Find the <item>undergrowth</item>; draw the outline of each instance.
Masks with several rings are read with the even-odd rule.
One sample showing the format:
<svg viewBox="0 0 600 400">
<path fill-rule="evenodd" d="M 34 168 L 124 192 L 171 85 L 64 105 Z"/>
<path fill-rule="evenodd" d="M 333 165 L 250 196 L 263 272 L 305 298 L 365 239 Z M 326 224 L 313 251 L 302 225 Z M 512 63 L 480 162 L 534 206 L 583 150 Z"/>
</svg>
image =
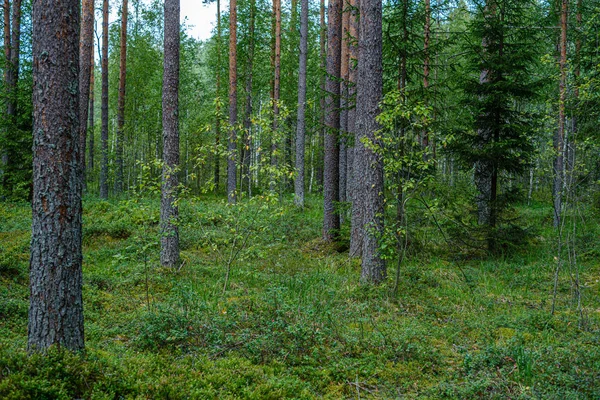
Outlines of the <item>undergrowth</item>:
<svg viewBox="0 0 600 400">
<path fill-rule="evenodd" d="M 435 226 L 420 229 L 400 272 L 400 289 L 395 296 L 392 282 L 379 287 L 359 286 L 360 262 L 349 258 L 343 247 L 320 243 L 321 219 L 319 198 L 310 199 L 304 211 L 296 210 L 289 199 L 280 202 L 261 197 L 234 207 L 213 199 L 190 199 L 181 201 L 182 265 L 174 271 L 158 267 L 158 200 L 127 200 L 107 202 L 88 197 L 84 203 L 84 293 L 86 328 L 86 354 L 77 356 L 54 348 L 47 356 L 26 356 L 26 340 L 28 297 L 27 283 L 30 212 L 27 204 L 0 204 L 0 397 L 9 399 L 228 398 L 278 399 L 283 398 L 498 398 L 528 398 L 561 399 L 600 398 L 600 273 L 598 232 L 592 220 L 582 232 L 580 265 L 585 324 L 574 308 L 572 286 L 567 270 L 560 275 L 556 313 L 551 315 L 555 239 L 550 228 L 541 229 L 526 248 L 496 257 L 470 257 L 445 242 Z M 525 220 L 538 227 L 552 210 L 534 205 L 521 209 Z M 426 220 L 427 209 L 412 210 Z M 443 214 L 436 216 L 443 226 Z"/>
</svg>

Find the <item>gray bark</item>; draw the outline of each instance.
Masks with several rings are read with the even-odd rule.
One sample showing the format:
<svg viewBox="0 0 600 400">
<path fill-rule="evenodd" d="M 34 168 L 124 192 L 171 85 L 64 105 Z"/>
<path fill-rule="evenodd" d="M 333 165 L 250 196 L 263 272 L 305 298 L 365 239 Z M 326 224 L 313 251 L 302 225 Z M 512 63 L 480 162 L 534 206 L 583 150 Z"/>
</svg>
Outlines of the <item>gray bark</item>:
<svg viewBox="0 0 600 400">
<path fill-rule="evenodd" d="M 358 68 L 356 124 L 357 140 L 355 144 L 355 158 L 363 159 L 364 173 L 355 175 L 355 189 L 364 203 L 363 208 L 364 213 L 361 280 L 370 283 L 378 283 L 384 280 L 386 276 L 386 268 L 384 260 L 379 256 L 379 239 L 383 232 L 384 197 L 383 192 L 383 161 L 381 156 L 365 145 L 365 140 L 376 146 L 382 146 L 375 134 L 379 127 L 375 119 L 379 112 L 379 103 L 382 97 L 383 76 L 382 59 L 382 4 L 380 0 L 361 0 L 360 13 L 359 57 Z"/>
<path fill-rule="evenodd" d="M 125 105 L 126 87 L 126 80 L 127 40 L 128 3 L 128 0 L 123 0 L 121 14 L 120 50 L 120 62 L 119 85 L 117 119 L 116 150 L 115 148 L 116 158 L 116 172 L 114 188 L 117 194 L 123 192 L 124 166 L 123 152 L 124 142 Z"/>
<path fill-rule="evenodd" d="M 102 42 L 101 76 L 102 82 L 101 109 L 101 159 L 100 182 L 100 197 L 104 199 L 108 199 L 108 20 L 109 16 L 108 7 L 108 0 L 103 0 Z"/>
<path fill-rule="evenodd" d="M 328 15 L 327 58 L 326 62 L 327 68 L 325 109 L 325 123 L 326 127 L 325 138 L 324 171 L 324 211 L 323 240 L 332 242 L 339 235 L 340 221 L 339 213 L 335 206 L 339 199 L 339 146 L 338 142 L 340 122 L 340 86 L 339 82 L 341 67 L 342 4 L 342 0 L 331 0 L 329 4 Z"/>
<path fill-rule="evenodd" d="M 296 166 L 295 193 L 295 205 L 303 208 L 305 196 L 304 192 L 305 182 L 305 120 L 306 98 L 307 86 L 306 88 L 307 68 L 308 34 L 308 0 L 301 0 L 300 31 L 299 79 L 298 82 L 298 106 L 297 121 L 296 144 Z"/>
<path fill-rule="evenodd" d="M 33 94 L 34 116 L 32 227 L 30 268 L 30 303 L 28 325 L 28 347 L 30 351 L 43 351 L 54 344 L 73 350 L 82 350 L 84 346 L 84 327 L 82 293 L 81 169 L 79 163 L 79 45 L 79 0 L 33 0 Z"/>
<path fill-rule="evenodd" d="M 230 26 L 229 59 L 229 126 L 227 164 L 227 187 L 228 203 L 232 204 L 236 202 L 236 188 L 237 164 L 236 160 L 237 144 L 237 4 L 236 0 L 230 0 Z"/>
<path fill-rule="evenodd" d="M 161 266 L 174 268 L 179 262 L 179 242 L 178 219 L 179 212 L 176 204 L 178 183 L 179 151 L 179 127 L 178 120 L 179 112 L 178 105 L 180 46 L 180 0 L 165 0 L 164 7 L 164 59 L 162 109 L 163 135 L 163 164 L 161 194 L 160 224 L 161 228 Z"/>
</svg>

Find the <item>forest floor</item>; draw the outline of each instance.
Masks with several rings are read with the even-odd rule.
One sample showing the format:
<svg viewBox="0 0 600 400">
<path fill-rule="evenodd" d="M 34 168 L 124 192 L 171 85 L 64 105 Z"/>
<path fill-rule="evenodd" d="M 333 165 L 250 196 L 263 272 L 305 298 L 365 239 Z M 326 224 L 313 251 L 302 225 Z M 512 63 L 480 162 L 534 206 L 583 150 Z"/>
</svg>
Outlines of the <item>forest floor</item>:
<svg viewBox="0 0 600 400">
<path fill-rule="evenodd" d="M 409 398 L 556 399 L 600 398 L 600 227 L 592 216 L 578 231 L 577 269 L 566 263 L 559 274 L 555 314 L 551 313 L 557 239 L 550 226 L 552 209 L 540 206 L 523 207 L 521 211 L 531 226 L 543 226 L 526 247 L 502 258 L 470 255 L 446 244 L 434 227 L 410 241 L 414 250 L 400 268 L 398 292 L 394 293 L 395 263 L 390 261 L 388 283 L 378 287 L 360 286 L 360 262 L 349 259 L 344 244 L 332 247 L 321 243 L 321 201 L 313 197 L 304 211 L 297 211 L 289 200 L 269 205 L 263 197 L 232 207 L 214 198 L 181 200 L 181 265 L 174 270 L 158 268 L 158 200 L 103 201 L 87 197 L 84 202 L 84 288 L 86 356 L 53 350 L 48 356 L 27 357 L 28 267 L 31 214 L 29 204 L 0 203 L 0 399 L 140 398 L 151 399 Z M 573 278 L 578 272 L 582 297 L 579 312 Z"/>
</svg>

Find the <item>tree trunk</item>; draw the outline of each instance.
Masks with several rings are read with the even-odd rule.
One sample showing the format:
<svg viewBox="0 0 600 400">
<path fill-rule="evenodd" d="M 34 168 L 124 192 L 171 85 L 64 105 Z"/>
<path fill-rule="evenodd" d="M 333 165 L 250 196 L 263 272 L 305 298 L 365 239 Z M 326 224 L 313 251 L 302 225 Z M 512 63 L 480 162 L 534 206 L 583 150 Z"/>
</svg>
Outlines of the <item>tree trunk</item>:
<svg viewBox="0 0 600 400">
<path fill-rule="evenodd" d="M 559 227 L 561 220 L 562 198 L 562 193 L 564 181 L 564 147 L 565 125 L 566 78 L 566 70 L 567 56 L 566 52 L 567 40 L 567 24 L 568 0 L 561 0 L 560 25 L 560 37 L 559 46 L 560 50 L 559 67 L 560 76 L 559 81 L 558 128 L 554 137 L 554 149 L 555 153 L 554 166 L 553 194 L 554 214 L 553 223 L 555 228 Z"/>
<path fill-rule="evenodd" d="M 340 84 L 340 132 L 339 169 L 339 202 L 346 202 L 347 172 L 347 148 L 348 116 L 348 101 L 349 57 L 349 30 L 350 10 L 347 6 L 346 0 L 342 0 L 343 4 L 342 25 L 341 59 Z M 341 215 L 341 221 L 343 221 L 343 215 Z"/>
<path fill-rule="evenodd" d="M 280 89 L 280 70 L 281 48 L 281 0 L 273 0 L 273 8 L 275 20 L 274 43 L 274 70 L 273 93 L 273 133 L 271 149 L 271 166 L 273 170 L 272 174 L 278 168 L 278 143 L 279 139 L 278 135 L 279 123 L 279 111 Z M 277 188 L 276 177 L 272 176 L 270 186 L 271 192 Z"/>
<path fill-rule="evenodd" d="M 9 78 L 8 76 L 9 72 L 9 65 L 11 49 L 10 42 L 10 0 L 4 0 L 3 7 L 3 45 L 4 49 L 5 65 L 3 65 L 3 78 L 4 82 L 8 82 Z M 0 185 L 4 186 L 5 169 L 8 162 L 8 151 L 6 147 L 1 147 L 0 164 Z M 2 128 L 4 139 L 7 140 L 8 131 L 8 127 L 6 124 Z"/>
<path fill-rule="evenodd" d="M 217 8 L 217 35 L 216 39 L 217 55 L 216 82 L 216 107 L 215 114 L 216 112 L 215 127 L 215 150 L 214 173 L 214 186 L 215 192 L 218 192 L 220 177 L 220 161 L 219 152 L 220 148 L 221 126 L 220 122 L 221 114 L 221 103 L 220 101 L 221 85 L 221 21 L 220 0 L 216 0 Z"/>
<path fill-rule="evenodd" d="M 89 107 L 90 103 L 91 77 L 94 53 L 93 55 L 94 37 L 94 0 L 83 0 L 81 9 L 82 11 L 82 17 L 80 37 L 80 45 L 79 96 L 80 118 L 79 126 L 80 132 L 79 138 L 80 148 L 80 157 L 79 162 L 82 169 L 82 183 L 84 190 L 86 186 L 86 153 L 87 127 Z"/>
<path fill-rule="evenodd" d="M 306 98 L 307 89 L 306 85 L 307 77 L 307 62 L 308 40 L 308 0 L 301 0 L 300 31 L 299 75 L 298 82 L 298 104 L 296 142 L 296 168 L 295 191 L 295 204 L 299 207 L 304 207 L 304 198 L 305 144 L 305 120 Z"/>
<path fill-rule="evenodd" d="M 492 187 L 495 173 L 493 163 L 487 160 L 481 160 L 474 163 L 474 180 L 477 191 L 476 200 L 478 211 L 478 224 L 483 225 L 492 226 L 493 218 L 493 207 L 495 207 L 492 196 L 495 191 Z M 482 146 L 491 142 L 494 134 L 489 128 L 479 128 L 477 132 Z M 489 84 L 494 71 L 487 69 L 483 69 L 480 73 L 479 84 L 483 86 Z M 489 0 L 486 5 L 483 13 L 492 16 L 496 13 L 496 5 L 495 0 Z M 482 49 L 485 54 L 488 50 L 491 38 L 485 37 L 482 40 Z"/>
<path fill-rule="evenodd" d="M 78 90 L 79 75 L 79 0 L 33 0 L 33 109 L 34 118 L 32 226 L 30 269 L 30 301 L 28 325 L 28 347 L 30 351 L 44 351 L 52 345 L 63 346 L 68 349 L 76 351 L 84 349 L 84 327 L 82 293 L 82 264 L 81 169 L 79 163 L 79 94 Z"/>
<path fill-rule="evenodd" d="M 351 147 L 348 151 L 347 195 L 347 199 L 352 202 L 351 230 L 350 239 L 350 256 L 360 256 L 362 251 L 362 215 L 362 200 L 356 200 L 357 193 L 354 189 L 355 171 L 360 171 L 364 170 L 361 163 L 363 161 L 354 157 L 355 147 Z M 350 43 L 349 83 L 348 98 L 351 103 L 348 113 L 348 134 L 356 141 L 356 92 L 358 52 L 359 23 L 358 18 L 359 13 L 357 0 L 351 0 L 351 9 L 352 11 L 349 23 L 349 36 L 353 39 Z"/>
<path fill-rule="evenodd" d="M 324 164 L 323 160 L 324 150 L 325 124 L 325 96 L 326 90 L 325 86 L 326 82 L 326 36 L 327 28 L 325 22 L 325 0 L 320 0 L 320 28 L 319 32 L 320 52 L 320 89 L 321 89 L 319 98 L 320 104 L 320 121 L 318 134 L 319 136 L 318 142 L 319 154 L 317 158 L 317 183 L 321 188 L 323 185 L 324 172 L 323 170 Z"/>
<path fill-rule="evenodd" d="M 15 135 L 17 131 L 17 108 L 20 55 L 21 19 L 21 0 L 13 0 L 12 5 L 12 17 L 9 17 L 9 21 L 12 25 L 12 29 L 9 30 L 8 46 L 5 50 L 8 54 L 6 69 L 6 79 L 5 84 L 6 106 L 5 139 L 7 143 L 15 143 L 18 139 Z M 10 170 L 14 170 L 16 166 L 11 167 L 10 164 L 15 162 L 16 154 L 11 154 L 10 144 L 4 151 L 2 155 L 2 163 L 6 168 L 7 171 L 3 171 L 3 174 Z M 10 192 L 12 184 L 8 184 L 7 188 Z"/>
<path fill-rule="evenodd" d="M 227 185 L 228 203 L 232 204 L 236 202 L 236 174 L 237 168 L 236 163 L 237 141 L 237 132 L 236 134 L 237 124 L 237 4 L 236 0 L 230 0 L 230 25 L 229 48 L 229 127 L 228 150 L 227 161 L 228 159 L 228 174 Z"/>
<path fill-rule="evenodd" d="M 384 280 L 386 276 L 386 267 L 384 261 L 379 255 L 379 239 L 383 233 L 384 198 L 383 193 L 383 161 L 381 156 L 364 144 L 365 140 L 376 146 L 383 145 L 375 135 L 379 127 L 375 119 L 380 112 L 379 106 L 382 96 L 383 77 L 382 72 L 382 2 L 378 0 L 361 0 L 360 15 L 359 59 L 358 67 L 356 132 L 358 139 L 355 149 L 356 153 L 355 157 L 364 159 L 365 171 L 356 177 L 356 191 L 360 192 L 360 196 L 364 201 L 364 214 L 361 281 L 372 283 L 378 283 Z"/>
<path fill-rule="evenodd" d="M 430 0 L 425 0 L 425 15 L 424 38 L 424 56 L 423 79 L 423 86 L 425 94 L 425 98 L 427 102 L 429 84 L 430 66 L 430 57 L 429 53 L 430 49 L 430 42 L 431 20 Z M 422 133 L 422 139 L 421 141 L 423 149 L 429 147 L 429 133 L 427 129 L 424 129 Z"/>
<path fill-rule="evenodd" d="M 178 207 L 176 203 L 178 184 L 179 150 L 179 128 L 178 121 L 179 111 L 178 104 L 180 45 L 180 4 L 179 0 L 165 0 L 164 7 L 164 61 L 162 107 L 163 137 L 163 163 L 161 197 L 161 210 L 160 214 L 161 228 L 161 266 L 175 268 L 179 261 Z"/>
<path fill-rule="evenodd" d="M 336 209 L 336 204 L 339 200 L 339 146 L 338 142 L 340 117 L 340 84 L 339 84 L 341 64 L 342 5 L 342 0 L 330 0 L 329 4 L 328 15 L 327 58 L 326 62 L 327 66 L 325 115 L 325 123 L 326 127 L 325 138 L 324 167 L 324 211 L 323 240 L 331 242 L 339 236 L 340 220 L 339 213 Z"/>
<path fill-rule="evenodd" d="M 255 0 L 251 0 L 250 5 L 249 37 L 248 52 L 248 58 L 246 68 L 246 98 L 244 124 L 244 139 L 242 153 L 242 178 L 241 191 L 243 192 L 246 187 L 249 196 L 251 194 L 251 173 L 250 168 L 251 164 L 252 144 L 252 137 L 251 133 L 252 129 L 252 99 L 253 77 L 253 66 L 255 42 L 255 19 L 256 7 Z"/>
<path fill-rule="evenodd" d="M 127 32 L 128 10 L 128 0 L 123 0 L 121 14 L 120 54 L 119 87 L 117 116 L 116 161 L 115 193 L 118 194 L 123 191 L 124 167 L 123 151 L 124 143 L 125 104 L 126 88 L 126 74 L 127 68 L 126 64 L 127 54 Z"/>
<path fill-rule="evenodd" d="M 108 0 L 103 0 L 102 42 L 102 56 L 101 65 L 102 85 L 101 108 L 101 157 L 100 184 L 100 197 L 104 199 L 108 199 L 108 20 L 109 16 L 108 7 Z"/>
<path fill-rule="evenodd" d="M 93 171 L 94 167 L 94 135 L 95 131 L 94 120 L 94 100 L 95 94 L 94 90 L 95 76 L 95 64 L 93 50 L 92 48 L 90 71 L 90 82 L 89 105 L 89 167 L 88 171 Z"/>
</svg>

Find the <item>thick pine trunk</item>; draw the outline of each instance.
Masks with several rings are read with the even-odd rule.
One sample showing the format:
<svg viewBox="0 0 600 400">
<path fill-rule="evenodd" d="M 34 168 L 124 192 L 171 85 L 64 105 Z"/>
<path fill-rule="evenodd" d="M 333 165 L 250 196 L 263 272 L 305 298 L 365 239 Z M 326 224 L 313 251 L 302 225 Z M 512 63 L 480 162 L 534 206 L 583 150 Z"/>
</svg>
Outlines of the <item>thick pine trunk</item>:
<svg viewBox="0 0 600 400">
<path fill-rule="evenodd" d="M 298 106 L 297 121 L 296 144 L 296 168 L 295 191 L 295 203 L 299 208 L 304 206 L 305 156 L 305 120 L 306 100 L 307 86 L 306 88 L 307 76 L 307 62 L 308 40 L 308 0 L 301 0 L 300 31 L 299 77 L 298 82 Z"/>
<path fill-rule="evenodd" d="M 232 204 L 236 202 L 236 184 L 237 168 L 236 164 L 237 141 L 237 54 L 237 4 L 236 0 L 230 0 L 230 26 L 229 49 L 229 126 L 227 164 L 227 187 L 228 203 Z"/>
<path fill-rule="evenodd" d="M 53 345 L 61 346 L 75 351 L 84 349 L 84 329 L 82 291 L 81 169 L 79 163 L 79 94 L 78 90 L 79 74 L 79 2 L 75 0 L 33 0 L 33 90 L 34 120 L 32 225 L 30 269 L 30 301 L 28 331 L 28 347 L 30 351 L 43 351 Z"/>
<path fill-rule="evenodd" d="M 558 127 L 554 137 L 554 149 L 555 153 L 554 166 L 553 195 L 554 213 L 553 224 L 556 229 L 560 226 L 562 205 L 562 195 L 564 180 L 564 148 L 565 128 L 566 70 L 567 56 L 566 52 L 567 40 L 567 24 L 568 0 L 561 0 L 560 25 L 560 35 L 559 46 L 560 50 L 559 65 L 559 72 L 560 76 L 559 80 Z"/>
<path fill-rule="evenodd" d="M 374 0 L 362 0 L 361 5 L 357 93 L 355 157 L 364 172 L 355 176 L 355 189 L 358 201 L 362 203 L 362 218 L 356 218 L 361 222 L 360 231 L 362 238 L 362 265 L 361 280 L 369 282 L 378 283 L 384 279 L 386 275 L 385 264 L 378 254 L 378 240 L 383 230 L 383 159 L 364 144 L 365 140 L 376 145 L 381 145 L 375 137 L 375 133 L 379 127 L 375 120 L 379 112 L 379 104 L 382 94 L 382 29 L 381 2 Z"/>
<path fill-rule="evenodd" d="M 180 39 L 179 23 L 180 19 L 180 5 L 179 0 L 165 0 L 164 7 L 164 61 L 162 107 L 163 133 L 163 167 L 162 176 L 160 221 L 161 229 L 161 266 L 175 268 L 179 261 L 178 207 L 176 203 L 178 183 L 179 151 L 178 97 L 179 83 Z"/>
<path fill-rule="evenodd" d="M 108 20 L 109 16 L 108 7 L 109 7 L 108 0 L 103 0 L 102 40 L 101 78 L 102 82 L 101 109 L 101 157 L 100 180 L 100 197 L 104 199 L 108 199 Z"/>
<path fill-rule="evenodd" d="M 80 163 L 82 170 L 82 182 L 84 189 L 86 184 L 86 149 L 88 114 L 90 112 L 91 76 L 93 61 L 93 55 L 94 40 L 93 36 L 94 24 L 94 0 L 82 0 L 82 17 L 80 37 L 80 71 L 79 80 L 80 132 L 79 140 L 80 144 Z M 89 162 L 93 164 L 93 160 Z"/>
<path fill-rule="evenodd" d="M 364 140 L 377 146 L 382 145 L 374 135 L 379 128 L 376 118 L 380 111 L 379 106 L 382 96 L 383 77 L 382 70 L 382 4 L 380 0 L 361 0 L 360 15 L 359 60 L 358 66 L 356 131 L 358 140 L 355 145 L 355 157 L 364 159 L 364 172 L 356 176 L 356 190 L 364 201 L 364 214 L 361 281 L 377 284 L 386 278 L 386 269 L 384 261 L 379 255 L 379 239 L 383 233 L 383 215 L 384 211 L 383 182 L 383 158 L 372 149 L 365 146 Z"/>
<path fill-rule="evenodd" d="M 128 10 L 128 0 L 123 0 L 121 14 L 120 50 L 119 90 L 118 97 L 117 120 L 116 157 L 115 193 L 118 194 L 123 191 L 124 167 L 123 151 L 125 134 L 124 136 L 126 83 L 126 74 L 127 68 L 126 64 L 127 54 L 127 32 Z"/>
<path fill-rule="evenodd" d="M 327 57 L 326 99 L 325 104 L 325 122 L 326 130 L 325 135 L 324 170 L 324 211 L 323 238 L 326 242 L 335 240 L 339 234 L 340 218 L 336 205 L 339 201 L 339 149 L 340 95 L 341 46 L 342 24 L 342 0 L 333 0 L 329 1 L 328 18 Z"/>
</svg>

